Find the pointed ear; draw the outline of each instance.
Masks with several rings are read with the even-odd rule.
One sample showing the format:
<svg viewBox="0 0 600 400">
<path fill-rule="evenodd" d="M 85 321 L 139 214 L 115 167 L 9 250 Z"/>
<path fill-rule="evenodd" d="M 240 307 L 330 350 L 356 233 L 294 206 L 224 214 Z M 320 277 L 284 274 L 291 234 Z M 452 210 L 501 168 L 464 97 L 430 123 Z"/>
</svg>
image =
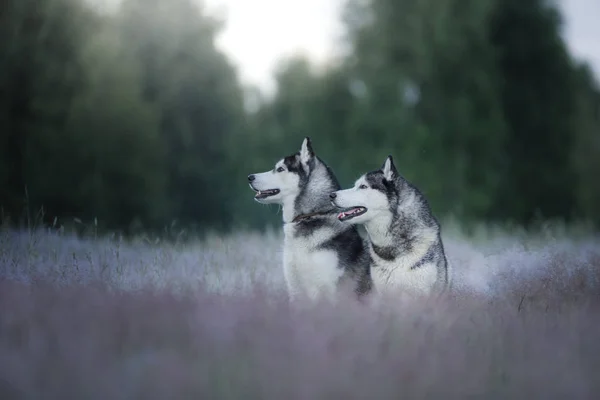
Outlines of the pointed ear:
<svg viewBox="0 0 600 400">
<path fill-rule="evenodd" d="M 309 164 L 308 163 L 314 156 L 314 150 L 313 152 L 311 141 L 309 137 L 305 137 L 302 143 L 300 153 L 301 162 L 305 164 Z"/>
<path fill-rule="evenodd" d="M 398 175 L 398 173 L 394 164 L 393 159 L 391 155 L 389 155 L 386 159 L 381 169 L 384 175 L 384 177 L 387 181 L 391 181 L 395 179 Z"/>
</svg>

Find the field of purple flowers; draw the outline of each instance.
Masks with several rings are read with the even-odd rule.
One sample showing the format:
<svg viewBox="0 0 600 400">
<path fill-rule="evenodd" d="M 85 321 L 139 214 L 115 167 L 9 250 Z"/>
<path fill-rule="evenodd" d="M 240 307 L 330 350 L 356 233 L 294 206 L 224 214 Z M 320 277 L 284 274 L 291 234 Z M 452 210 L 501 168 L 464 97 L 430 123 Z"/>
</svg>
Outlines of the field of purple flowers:
<svg viewBox="0 0 600 400">
<path fill-rule="evenodd" d="M 84 239 L 40 231 L 0 230 L 0 399 L 344 399 L 481 398 L 492 399 L 527 398 L 597 398 L 600 388 L 600 290 L 600 239 L 589 235 L 575 235 L 557 230 L 531 235 L 482 228 L 469 236 L 448 228 L 444 236 L 448 257 L 455 270 L 456 292 L 450 297 L 432 301 L 389 293 L 364 303 L 341 299 L 334 304 L 321 302 L 293 308 L 286 301 L 281 266 L 281 237 L 275 233 L 241 233 L 226 237 L 213 236 L 191 244 L 163 244 L 142 240 L 129 242 L 108 238 Z"/>
</svg>

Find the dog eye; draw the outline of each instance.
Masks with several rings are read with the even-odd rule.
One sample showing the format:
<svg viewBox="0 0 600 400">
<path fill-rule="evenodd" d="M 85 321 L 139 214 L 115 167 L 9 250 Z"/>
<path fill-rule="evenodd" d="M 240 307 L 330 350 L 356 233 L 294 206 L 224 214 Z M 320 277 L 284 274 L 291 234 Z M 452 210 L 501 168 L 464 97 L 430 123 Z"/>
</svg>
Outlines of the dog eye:
<svg viewBox="0 0 600 400">
<path fill-rule="evenodd" d="M 365 189 L 368 187 L 364 184 L 361 184 L 359 187 L 359 189 Z"/>
<path fill-rule="evenodd" d="M 284 168 L 282 167 L 278 167 L 276 171 L 279 172 L 283 172 L 284 170 Z"/>
</svg>

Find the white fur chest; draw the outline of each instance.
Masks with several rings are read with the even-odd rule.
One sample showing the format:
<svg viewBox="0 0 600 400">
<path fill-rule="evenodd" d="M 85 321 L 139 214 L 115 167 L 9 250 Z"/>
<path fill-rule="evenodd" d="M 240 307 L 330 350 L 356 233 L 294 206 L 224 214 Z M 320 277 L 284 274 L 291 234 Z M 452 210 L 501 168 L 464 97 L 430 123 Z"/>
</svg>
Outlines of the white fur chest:
<svg viewBox="0 0 600 400">
<path fill-rule="evenodd" d="M 371 274 L 374 284 L 378 291 L 385 291 L 389 290 L 406 289 L 420 293 L 429 294 L 436 282 L 437 278 L 437 268 L 435 264 L 431 263 L 425 263 L 416 269 L 410 270 L 413 265 L 419 261 L 422 256 L 418 252 L 399 257 L 392 261 L 387 261 L 375 254 L 371 248 L 371 255 L 374 262 L 371 270 Z"/>
<path fill-rule="evenodd" d="M 344 271 L 338 267 L 338 257 L 335 251 L 319 248 L 332 234 L 329 229 L 320 229 L 307 236 L 295 236 L 294 224 L 285 224 L 284 229 L 283 267 L 289 293 L 292 298 L 299 296 L 307 296 L 314 299 L 322 295 L 329 297 L 335 294 L 338 282 Z"/>
</svg>

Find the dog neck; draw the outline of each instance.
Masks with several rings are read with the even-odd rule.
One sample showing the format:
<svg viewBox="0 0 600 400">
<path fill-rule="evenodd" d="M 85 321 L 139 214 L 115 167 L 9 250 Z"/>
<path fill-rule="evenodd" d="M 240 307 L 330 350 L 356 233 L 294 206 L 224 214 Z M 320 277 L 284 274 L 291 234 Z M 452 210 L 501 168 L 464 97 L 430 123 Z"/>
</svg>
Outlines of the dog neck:
<svg viewBox="0 0 600 400">
<path fill-rule="evenodd" d="M 392 224 L 392 219 L 391 215 L 384 214 L 376 217 L 370 220 L 364 224 L 367 233 L 369 237 L 370 242 L 374 245 L 380 247 L 386 247 L 394 244 L 394 237 L 389 234 L 389 230 Z"/>
<path fill-rule="evenodd" d="M 291 222 L 296 223 L 308 220 L 314 217 L 325 216 L 329 215 L 332 213 L 333 209 L 322 211 L 321 211 L 303 214 L 300 214 L 294 217 Z"/>
</svg>

